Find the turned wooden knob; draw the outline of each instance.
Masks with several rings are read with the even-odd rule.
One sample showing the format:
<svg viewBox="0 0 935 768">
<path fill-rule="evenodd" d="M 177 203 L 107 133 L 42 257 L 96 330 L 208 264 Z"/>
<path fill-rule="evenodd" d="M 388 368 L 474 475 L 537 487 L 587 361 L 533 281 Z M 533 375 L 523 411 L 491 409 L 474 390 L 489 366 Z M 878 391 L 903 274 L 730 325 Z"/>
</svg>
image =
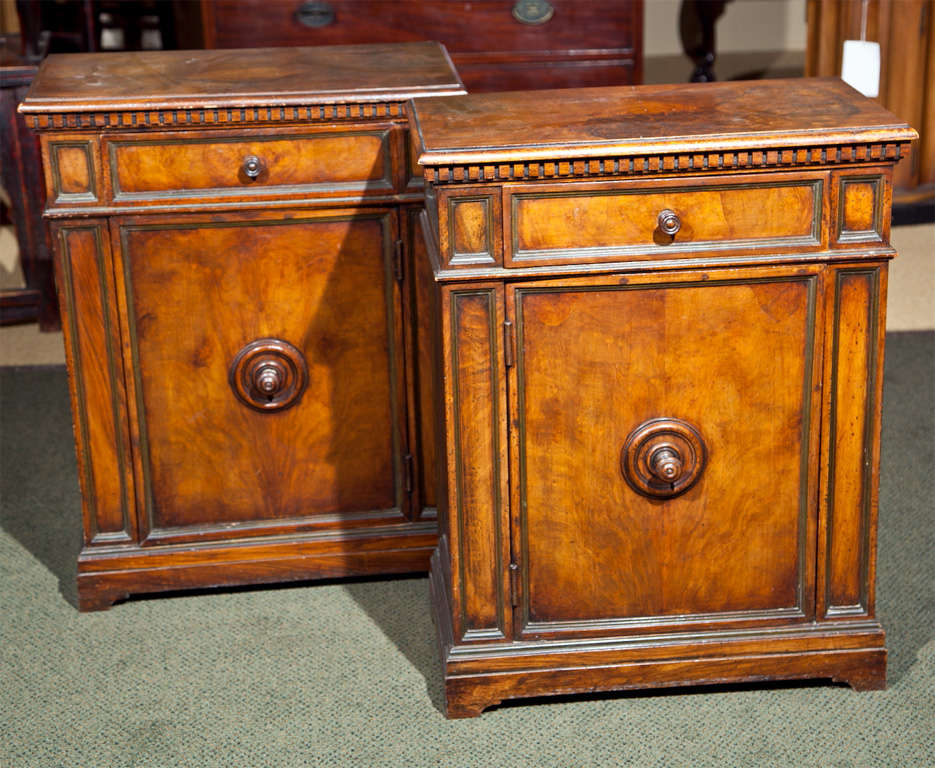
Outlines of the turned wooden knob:
<svg viewBox="0 0 935 768">
<path fill-rule="evenodd" d="M 249 343 L 238 352 L 230 366 L 229 379 L 233 391 L 244 404 L 261 411 L 283 410 L 298 402 L 308 383 L 308 368 L 303 354 L 288 342 L 273 338 L 265 338 Z"/>
<path fill-rule="evenodd" d="M 649 462 L 649 468 L 653 475 L 663 482 L 673 483 L 681 476 L 683 469 L 683 462 L 678 452 L 670 447 L 664 447 L 655 451 L 652 455 Z"/>
<path fill-rule="evenodd" d="M 282 364 L 276 361 L 266 361 L 259 365 L 255 368 L 253 376 L 255 388 L 264 395 L 270 399 L 274 397 L 276 393 L 282 389 L 286 379 L 286 373 Z"/>
<path fill-rule="evenodd" d="M 657 222 L 659 230 L 665 234 L 673 237 L 681 229 L 681 222 L 678 214 L 670 209 L 665 209 L 658 214 Z"/>
<path fill-rule="evenodd" d="M 676 496 L 689 489 L 699 478 L 705 465 L 707 450 L 700 433 L 691 425 L 681 420 L 672 418 L 657 418 L 642 423 L 629 434 L 621 454 L 621 469 L 625 478 L 633 489 L 644 495 L 657 498 L 668 498 Z"/>
<path fill-rule="evenodd" d="M 263 162 L 256 155 L 250 155 L 245 158 L 243 162 L 242 168 L 244 175 L 251 179 L 256 179 L 262 172 L 264 168 Z"/>
</svg>

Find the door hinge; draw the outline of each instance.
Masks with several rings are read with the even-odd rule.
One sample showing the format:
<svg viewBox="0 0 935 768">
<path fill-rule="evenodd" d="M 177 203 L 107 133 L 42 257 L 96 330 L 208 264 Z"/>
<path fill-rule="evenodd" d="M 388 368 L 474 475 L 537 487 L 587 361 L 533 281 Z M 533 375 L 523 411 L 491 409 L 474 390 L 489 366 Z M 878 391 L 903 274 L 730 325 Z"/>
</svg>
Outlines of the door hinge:
<svg viewBox="0 0 935 768">
<path fill-rule="evenodd" d="M 515 563 L 511 562 L 509 566 L 510 579 L 511 601 L 514 607 L 519 605 L 519 591 L 518 587 L 519 583 L 519 566 Z"/>
<path fill-rule="evenodd" d="M 404 275 L 404 244 L 402 240 L 396 240 L 395 244 L 394 261 L 394 277 L 397 282 L 402 282 Z"/>
<path fill-rule="evenodd" d="M 413 489 L 413 458 L 411 454 L 405 454 L 403 458 L 404 480 L 404 489 L 407 494 L 411 494 Z"/>
<path fill-rule="evenodd" d="M 503 324 L 504 326 L 504 357 L 506 367 L 513 367 L 515 360 L 515 337 L 513 323 L 507 319 Z"/>
</svg>

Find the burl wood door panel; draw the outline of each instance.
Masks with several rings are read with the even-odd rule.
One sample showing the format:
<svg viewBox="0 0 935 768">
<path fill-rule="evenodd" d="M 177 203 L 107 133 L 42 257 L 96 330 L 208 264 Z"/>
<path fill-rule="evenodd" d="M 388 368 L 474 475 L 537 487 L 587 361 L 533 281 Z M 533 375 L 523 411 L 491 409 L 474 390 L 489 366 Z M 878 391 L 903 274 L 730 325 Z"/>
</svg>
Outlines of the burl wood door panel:
<svg viewBox="0 0 935 768">
<path fill-rule="evenodd" d="M 520 636 L 637 631 L 659 627 L 801 621 L 813 614 L 821 333 L 817 333 L 819 270 L 734 271 L 717 280 L 702 272 L 521 285 L 508 289 L 507 313 L 516 326 L 516 363 L 511 374 L 512 419 L 513 545 L 520 570 L 516 619 Z M 639 473 L 626 479 L 630 450 L 659 426 L 658 418 L 689 425 L 682 435 L 663 434 L 639 459 L 666 469 L 666 445 L 678 453 L 671 480 L 640 488 Z M 684 486 L 678 478 L 695 462 L 698 475 Z"/>
<path fill-rule="evenodd" d="M 284 214 L 117 220 L 114 225 L 126 341 L 133 361 L 132 379 L 138 487 L 142 487 L 140 517 L 149 541 L 182 540 L 190 536 L 223 538 L 398 521 L 405 505 L 401 485 L 405 408 L 402 382 L 401 297 L 391 258 L 397 227 L 395 211 L 375 210 L 364 212 L 292 212 Z M 256 352 L 256 340 L 278 340 L 282 348 Z M 242 368 L 230 373 L 237 358 Z"/>
</svg>

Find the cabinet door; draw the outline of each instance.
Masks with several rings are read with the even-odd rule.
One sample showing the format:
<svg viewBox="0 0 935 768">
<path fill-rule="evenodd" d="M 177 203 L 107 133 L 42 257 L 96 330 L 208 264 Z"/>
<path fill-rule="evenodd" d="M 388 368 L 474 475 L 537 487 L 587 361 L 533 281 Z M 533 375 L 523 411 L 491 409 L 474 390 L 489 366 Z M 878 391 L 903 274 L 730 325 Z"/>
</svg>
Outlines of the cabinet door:
<svg viewBox="0 0 935 768">
<path fill-rule="evenodd" d="M 813 615 L 821 333 L 817 332 L 820 269 L 729 270 L 724 277 L 702 273 L 671 273 L 513 285 L 507 292 L 507 312 L 516 332 L 515 364 L 510 373 L 512 514 L 513 551 L 519 570 L 515 615 L 517 636 L 552 636 L 649 631 L 804 621 Z"/>
<path fill-rule="evenodd" d="M 142 488 L 138 513 L 147 542 L 262 535 L 319 529 L 350 528 L 399 522 L 406 511 L 402 459 L 405 454 L 400 292 L 392 262 L 397 225 L 395 210 L 328 211 L 121 219 L 113 224 L 125 341 L 132 363 L 131 380 L 137 487 Z"/>
</svg>

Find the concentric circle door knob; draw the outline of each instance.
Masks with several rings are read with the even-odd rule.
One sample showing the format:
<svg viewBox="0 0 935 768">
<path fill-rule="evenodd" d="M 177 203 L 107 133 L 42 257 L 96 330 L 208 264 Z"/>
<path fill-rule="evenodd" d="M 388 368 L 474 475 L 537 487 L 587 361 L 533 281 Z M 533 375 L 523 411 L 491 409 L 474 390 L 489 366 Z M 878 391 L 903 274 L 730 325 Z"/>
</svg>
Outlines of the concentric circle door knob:
<svg viewBox="0 0 935 768">
<path fill-rule="evenodd" d="M 273 338 L 265 338 L 253 341 L 240 350 L 231 364 L 229 374 L 230 385 L 238 398 L 245 404 L 257 410 L 266 411 L 282 410 L 298 402 L 308 383 L 307 363 L 301 352 L 288 342 Z"/>
<path fill-rule="evenodd" d="M 689 489 L 699 478 L 706 462 L 706 447 L 700 434 L 693 426 L 682 420 L 671 418 L 660 418 L 647 421 L 638 426 L 628 436 L 621 454 L 621 470 L 628 483 L 641 494 L 656 498 L 668 498 L 676 496 Z"/>
<path fill-rule="evenodd" d="M 659 230 L 664 234 L 674 237 L 681 228 L 681 220 L 677 213 L 669 209 L 665 209 L 658 214 L 657 221 Z"/>
</svg>

